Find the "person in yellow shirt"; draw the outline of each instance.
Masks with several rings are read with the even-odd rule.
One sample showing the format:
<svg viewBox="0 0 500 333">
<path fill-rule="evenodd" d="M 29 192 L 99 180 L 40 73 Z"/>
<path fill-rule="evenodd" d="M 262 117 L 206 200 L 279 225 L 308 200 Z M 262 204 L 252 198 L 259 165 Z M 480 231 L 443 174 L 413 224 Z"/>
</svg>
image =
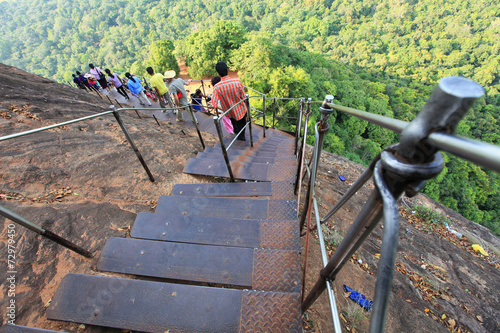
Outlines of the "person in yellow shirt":
<svg viewBox="0 0 500 333">
<path fill-rule="evenodd" d="M 167 106 L 165 102 L 169 103 L 169 107 L 173 107 L 173 105 L 170 105 L 170 99 L 168 95 L 168 91 L 169 91 L 164 81 L 164 76 L 160 73 L 155 73 L 152 67 L 147 67 L 146 70 L 151 77 L 150 82 L 151 86 L 154 88 L 159 98 L 159 103 L 161 108 L 167 108 Z"/>
</svg>

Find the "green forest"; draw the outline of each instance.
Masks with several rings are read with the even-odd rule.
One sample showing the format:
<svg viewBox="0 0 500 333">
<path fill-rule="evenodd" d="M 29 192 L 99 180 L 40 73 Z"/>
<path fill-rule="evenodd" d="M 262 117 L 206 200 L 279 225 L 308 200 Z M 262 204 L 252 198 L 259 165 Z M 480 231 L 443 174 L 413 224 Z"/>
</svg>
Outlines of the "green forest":
<svg viewBox="0 0 500 333">
<path fill-rule="evenodd" d="M 184 60 L 189 66 L 189 73 L 194 79 L 214 75 L 214 63 L 225 60 L 236 70 L 245 85 L 274 97 L 309 97 L 318 102 L 327 94 L 333 94 L 338 104 L 410 122 L 422 108 L 437 82 L 445 76 L 458 75 L 473 79 L 486 89 L 485 97 L 478 101 L 457 130 L 457 134 L 498 145 L 500 141 L 500 5 L 494 0 L 388 0 L 291 0 L 287 1 L 165 0 L 8 0 L 0 2 L 0 62 L 5 63 L 60 82 L 68 82 L 75 70 L 86 71 L 90 62 L 104 68 L 143 75 L 145 66 L 154 65 L 158 70 L 178 69 L 176 60 Z M 500 236 L 500 178 L 497 174 L 445 153 L 446 168 L 438 177 L 427 184 L 423 192 L 475 222 L 482 223 Z M 365 165 L 384 147 L 399 140 L 397 135 L 361 120 L 336 112 L 331 118 L 331 128 L 325 140 L 325 149 Z"/>
</svg>

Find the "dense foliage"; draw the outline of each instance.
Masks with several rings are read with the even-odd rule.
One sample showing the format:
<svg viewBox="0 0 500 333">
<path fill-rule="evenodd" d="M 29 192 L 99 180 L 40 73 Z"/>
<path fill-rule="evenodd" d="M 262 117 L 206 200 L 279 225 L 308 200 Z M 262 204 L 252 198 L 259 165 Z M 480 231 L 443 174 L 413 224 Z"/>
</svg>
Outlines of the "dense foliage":
<svg viewBox="0 0 500 333">
<path fill-rule="evenodd" d="M 197 78 L 214 74 L 213 64 L 220 60 L 227 60 L 238 71 L 245 84 L 270 96 L 283 97 L 309 97 L 320 101 L 325 94 L 334 94 L 338 104 L 408 121 L 414 118 L 440 78 L 450 75 L 461 75 L 474 79 L 486 88 L 486 97 L 480 100 L 459 127 L 459 134 L 495 144 L 500 144 L 500 81 L 500 6 L 494 0 L 420 0 L 296 0 L 292 1 L 162 0 L 74 0 L 0 0 L 0 61 L 60 81 L 68 81 L 75 70 L 86 70 L 90 62 L 102 67 L 142 74 L 146 65 L 178 70 L 174 56 L 183 58 L 190 66 L 190 75 Z M 484 224 L 500 235 L 500 180 L 497 173 L 488 171 L 447 154 L 445 171 L 426 186 L 424 192 L 470 219 Z M 366 165 L 385 146 L 398 140 L 395 134 L 352 117 L 337 112 L 332 119 L 332 127 L 325 141 L 326 149 Z"/>
</svg>

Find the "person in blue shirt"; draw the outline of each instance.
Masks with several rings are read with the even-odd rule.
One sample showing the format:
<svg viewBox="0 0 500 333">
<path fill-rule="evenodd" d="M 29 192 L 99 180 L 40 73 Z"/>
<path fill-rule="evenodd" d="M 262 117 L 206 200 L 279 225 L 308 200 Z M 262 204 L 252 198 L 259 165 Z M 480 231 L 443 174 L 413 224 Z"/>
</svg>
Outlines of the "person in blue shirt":
<svg viewBox="0 0 500 333">
<path fill-rule="evenodd" d="M 144 89 L 141 84 L 141 80 L 137 77 L 133 77 L 128 71 L 125 75 L 127 77 L 128 81 L 127 80 L 127 85 L 132 95 L 136 97 L 139 101 L 141 105 L 145 105 L 147 102 L 149 106 L 153 105 L 151 103 L 144 93 Z"/>
<path fill-rule="evenodd" d="M 194 94 L 191 94 L 192 104 L 192 106 L 193 110 L 198 111 L 206 112 L 206 110 L 203 106 L 202 101 L 203 95 L 200 89 L 197 89 Z"/>
</svg>

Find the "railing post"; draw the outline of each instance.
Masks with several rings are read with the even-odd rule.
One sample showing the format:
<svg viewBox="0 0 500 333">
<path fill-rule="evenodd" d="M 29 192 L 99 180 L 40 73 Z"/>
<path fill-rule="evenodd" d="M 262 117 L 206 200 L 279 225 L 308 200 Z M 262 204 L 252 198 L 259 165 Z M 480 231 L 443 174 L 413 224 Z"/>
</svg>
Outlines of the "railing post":
<svg viewBox="0 0 500 333">
<path fill-rule="evenodd" d="M 146 164 L 142 156 L 125 126 L 122 120 L 119 115 L 119 114 L 114 105 L 112 105 L 111 107 L 110 105 L 112 112 L 113 110 L 113 114 L 121 128 L 127 139 L 135 153 L 143 167 L 148 175 L 151 182 L 154 182 L 154 178 Z"/>
<path fill-rule="evenodd" d="M 273 106 L 273 115 L 272 124 L 272 128 L 275 129 L 275 122 L 276 106 L 276 97 L 274 97 Z"/>
<path fill-rule="evenodd" d="M 252 126 L 252 119 L 250 109 L 249 96 L 250 95 L 246 94 L 246 99 L 247 115 L 246 117 L 247 119 L 249 130 L 250 139 L 251 147 L 253 147 L 253 143 Z"/>
<path fill-rule="evenodd" d="M 331 114 L 334 110 L 327 103 L 332 103 L 334 98 L 333 95 L 326 95 L 325 100 L 319 110 L 321 114 L 321 119 L 316 125 L 316 137 L 315 144 L 312 161 L 312 165 L 311 172 L 305 205 L 301 218 L 300 223 L 300 230 L 302 230 L 306 219 L 308 214 L 310 214 L 310 209 L 309 209 L 312 204 L 312 196 L 314 193 L 314 188 L 317 169 L 320 157 L 325 134 L 329 129 L 328 119 Z"/>
<path fill-rule="evenodd" d="M 308 98 L 307 106 L 305 112 L 305 116 L 303 133 L 301 146 L 298 152 L 298 166 L 295 183 L 294 192 L 296 195 L 298 192 L 298 204 L 299 206 L 300 200 L 301 188 L 303 176 L 304 162 L 305 156 L 305 152 L 307 141 L 308 122 L 311 111 L 311 103 L 312 99 Z M 296 210 L 298 211 L 298 206 Z"/>
<path fill-rule="evenodd" d="M 213 119 L 216 127 L 220 142 L 222 152 L 230 178 L 230 182 L 235 182 L 235 180 L 227 153 L 227 152 L 223 138 L 223 134 L 221 126 L 219 117 L 217 116 L 213 116 Z"/>
<path fill-rule="evenodd" d="M 266 135 L 266 96 L 264 93 L 263 98 L 263 109 L 262 107 L 263 113 L 263 136 L 265 139 Z"/>
<path fill-rule="evenodd" d="M 200 141 L 202 145 L 203 149 L 205 149 L 205 146 L 204 141 L 202 137 L 201 133 L 199 129 L 198 122 L 195 117 L 194 114 L 191 103 L 190 105 L 189 103 L 189 107 L 188 112 L 189 112 L 192 119 L 194 120 L 194 124 L 199 137 Z"/>
<path fill-rule="evenodd" d="M 321 270 L 319 279 L 302 305 L 302 312 L 306 311 L 309 307 L 325 289 L 328 282 L 334 280 L 336 275 L 375 227 L 382 216 L 384 216 L 384 234 L 382 242 L 381 257 L 378 269 L 374 303 L 370 327 L 370 333 L 383 332 L 397 246 L 399 216 L 396 200 L 405 190 L 414 195 L 422 188 L 426 180 L 436 176 L 441 170 L 443 166 L 443 159 L 434 146 L 430 145 L 427 139 L 428 135 L 435 131 L 443 131 L 453 132 L 459 121 L 473 102 L 483 94 L 483 89 L 476 83 L 468 79 L 457 77 L 449 77 L 441 80 L 422 111 L 403 131 L 401 135 L 401 143 L 382 152 L 380 161 L 376 163 L 374 174 L 374 182 L 377 188 L 372 193 L 363 208 L 325 268 Z"/>
<path fill-rule="evenodd" d="M 300 101 L 300 106 L 299 111 L 297 116 L 297 120 L 295 134 L 294 153 L 294 155 L 297 155 L 297 152 L 298 144 L 300 136 L 302 119 L 302 115 L 304 110 L 305 103 L 305 99 L 303 96 Z"/>
<path fill-rule="evenodd" d="M 0 206 L 0 214 L 6 218 L 11 220 L 18 224 L 43 236 L 83 256 L 88 258 L 92 258 L 93 256 L 90 252 L 61 237 L 45 229 L 30 221 L 11 211 L 4 207 Z"/>
</svg>

